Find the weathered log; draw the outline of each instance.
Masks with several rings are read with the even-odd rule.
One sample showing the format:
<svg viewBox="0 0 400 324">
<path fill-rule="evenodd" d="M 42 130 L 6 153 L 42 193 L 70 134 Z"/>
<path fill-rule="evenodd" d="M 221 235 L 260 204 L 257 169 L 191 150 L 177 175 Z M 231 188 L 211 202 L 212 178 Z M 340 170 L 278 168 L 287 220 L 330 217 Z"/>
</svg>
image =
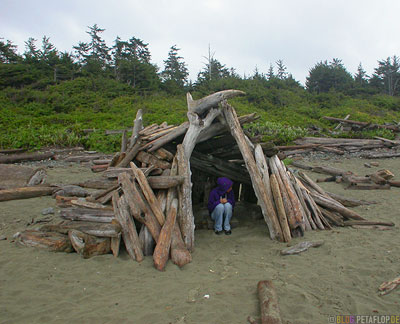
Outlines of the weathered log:
<svg viewBox="0 0 400 324">
<path fill-rule="evenodd" d="M 306 203 L 307 204 L 312 216 L 312 218 L 317 228 L 322 230 L 326 228 L 324 226 L 322 223 L 320 216 L 321 212 L 316 204 L 316 203 L 312 197 L 310 196 L 305 188 L 301 188 L 302 193 Z"/>
<path fill-rule="evenodd" d="M 283 237 L 285 242 L 290 242 L 291 239 L 291 235 L 286 215 L 285 210 L 284 204 L 283 203 L 281 194 L 279 189 L 279 185 L 276 179 L 276 178 L 275 174 L 271 174 L 270 179 L 270 185 L 275 204 L 277 211 L 277 215 L 281 226 Z"/>
<path fill-rule="evenodd" d="M 328 192 L 326 191 L 327 194 L 333 199 L 337 201 L 346 207 L 354 207 L 362 205 L 366 205 L 377 204 L 377 202 L 375 201 L 370 201 L 353 199 L 351 198 L 342 196 L 334 193 Z"/>
<path fill-rule="evenodd" d="M 349 219 L 360 220 L 366 220 L 362 217 L 357 213 L 343 206 L 340 203 L 336 202 L 336 204 L 333 200 L 321 195 L 317 193 L 311 193 L 312 198 L 314 199 L 317 204 L 321 206 L 337 212 L 345 217 Z"/>
<path fill-rule="evenodd" d="M 302 172 L 299 172 L 299 175 L 303 181 L 305 181 L 309 186 L 311 188 L 320 194 L 324 196 L 328 196 L 326 192 L 318 185 L 306 174 Z"/>
<path fill-rule="evenodd" d="M 336 226 L 344 226 L 344 223 L 342 217 L 336 213 L 330 211 L 326 209 L 321 207 L 320 210 L 324 217 L 327 218 L 329 222 Z"/>
<path fill-rule="evenodd" d="M 15 163 L 27 161 L 37 161 L 50 159 L 54 158 L 55 154 L 54 152 L 36 152 L 32 153 L 25 153 L 10 155 L 4 155 L 0 156 L 0 163 L 3 164 Z"/>
<path fill-rule="evenodd" d="M 358 220 L 346 220 L 348 221 L 344 221 L 344 226 L 363 225 L 375 225 L 390 226 L 394 226 L 396 225 L 392 222 L 384 222 L 376 221 Z"/>
<path fill-rule="evenodd" d="M 151 154 L 147 153 L 143 151 L 140 151 L 136 156 L 136 158 L 135 159 L 140 162 L 148 164 L 157 167 L 155 168 L 167 169 L 171 167 L 171 165 L 169 162 L 162 160 L 159 159 L 155 156 Z"/>
<path fill-rule="evenodd" d="M 280 160 L 277 155 L 270 158 L 275 164 L 280 174 L 282 180 L 285 186 L 288 193 L 289 199 L 291 200 L 294 212 L 295 218 L 295 223 L 292 229 L 294 229 L 300 226 L 304 231 L 304 221 L 305 215 L 303 215 L 302 207 L 299 199 L 296 194 L 295 190 L 287 174 L 286 168 Z"/>
<path fill-rule="evenodd" d="M 266 189 L 263 184 L 262 178 L 257 166 L 251 150 L 239 122 L 233 107 L 226 102 L 223 102 L 223 113 L 231 131 L 232 136 L 234 137 L 238 145 L 244 159 L 252 181 L 252 184 L 262 210 L 263 214 L 268 226 L 271 239 L 278 239 L 279 241 L 283 241 L 283 235 L 277 217 L 273 218 L 273 207 L 267 193 Z"/>
<path fill-rule="evenodd" d="M 115 217 L 119 223 L 121 227 L 122 236 L 128 253 L 132 259 L 141 262 L 144 258 L 139 239 L 135 224 L 128 210 L 129 206 L 124 197 L 119 198 L 119 195 L 114 191 L 112 199 Z"/>
<path fill-rule="evenodd" d="M 139 134 L 143 129 L 143 113 L 142 109 L 138 109 L 134 123 L 131 136 L 129 140 L 129 144 L 126 150 L 127 152 L 133 150 L 131 149 L 135 146 L 139 139 Z M 124 162 L 127 165 L 133 158 L 132 156 L 132 159 L 128 161 L 128 163 Z"/>
<path fill-rule="evenodd" d="M 172 262 L 180 267 L 182 267 L 192 261 L 192 257 L 185 244 L 182 237 L 181 230 L 176 220 L 172 235 L 171 244 L 171 258 Z M 173 187 L 168 190 L 166 202 L 166 212 L 168 212 L 173 200 L 178 196 L 177 187 Z M 170 176 L 174 176 L 178 174 L 178 160 L 176 155 L 173 160 L 170 172 Z M 177 219 L 179 216 L 177 213 Z"/>
<path fill-rule="evenodd" d="M 141 141 L 139 137 L 136 141 L 136 142 L 132 147 L 128 147 L 125 156 L 121 161 L 116 164 L 117 167 L 123 168 L 128 166 L 129 164 L 135 157 L 139 151 L 141 146 Z"/>
<path fill-rule="evenodd" d="M 92 165 L 91 167 L 91 171 L 96 173 L 101 172 L 102 172 L 108 169 L 109 165 L 110 164 L 104 164 L 100 165 Z"/>
<path fill-rule="evenodd" d="M 86 208 L 71 208 L 69 209 L 65 209 L 60 211 L 60 217 L 67 220 L 82 221 L 87 222 L 110 223 L 114 220 L 114 212 L 111 210 L 88 209 Z"/>
<path fill-rule="evenodd" d="M 197 142 L 197 140 L 201 132 L 205 131 L 206 129 L 210 127 L 215 118 L 221 114 L 221 108 L 213 108 L 208 111 L 206 117 L 202 118 L 196 113 L 192 111 L 188 111 L 187 115 L 189 122 L 189 127 L 185 135 L 182 145 L 184 149 L 185 154 L 189 161 L 193 150 Z M 189 106 L 189 100 L 188 103 Z"/>
<path fill-rule="evenodd" d="M 173 160 L 174 156 L 173 154 L 164 148 L 160 148 L 152 153 L 158 158 L 162 160 L 165 160 L 171 162 Z"/>
<path fill-rule="evenodd" d="M 154 264 L 157 270 L 163 271 L 168 260 L 171 243 L 171 238 L 173 230 L 175 225 L 176 217 L 177 214 L 178 202 L 175 198 L 172 202 L 165 221 L 160 233 L 159 239 L 155 248 L 153 255 Z"/>
<path fill-rule="evenodd" d="M 194 247 L 194 218 L 192 204 L 191 179 L 191 175 L 190 164 L 185 154 L 183 146 L 178 144 L 177 148 L 177 152 L 178 174 L 184 177 L 185 179 L 182 185 L 178 188 L 179 206 L 179 222 L 180 228 L 184 242 L 189 251 L 193 251 Z"/>
<path fill-rule="evenodd" d="M 376 189 L 390 190 L 391 188 L 390 184 L 386 184 L 382 185 L 378 184 L 364 184 L 356 183 L 352 183 L 347 187 L 344 189 L 348 189 L 367 190 L 378 190 Z"/>
<path fill-rule="evenodd" d="M 91 180 L 87 180 L 83 182 L 79 182 L 75 184 L 77 185 L 84 188 L 93 189 L 107 189 L 117 184 L 117 181 L 113 180 L 103 179 L 95 179 Z"/>
<path fill-rule="evenodd" d="M 299 226 L 296 223 L 296 219 L 295 212 L 293 207 L 292 202 L 287 191 L 287 188 L 282 180 L 280 173 L 275 163 L 274 164 L 274 160 L 270 159 L 269 161 L 269 165 L 271 170 L 271 173 L 274 174 L 278 183 L 286 215 L 288 222 L 289 225 L 292 230 L 297 230 L 295 229 Z"/>
<path fill-rule="evenodd" d="M 18 236 L 17 240 L 18 244 L 20 244 L 24 246 L 35 247 L 55 252 L 72 252 L 73 250 L 71 243 L 67 236 L 56 232 L 43 232 L 35 230 L 25 230 Z"/>
<path fill-rule="evenodd" d="M 369 159 L 376 159 L 385 158 L 400 157 L 400 153 L 372 153 L 368 152 L 370 153 L 365 153 L 361 154 L 361 157 Z"/>
<path fill-rule="evenodd" d="M 312 224 L 313 222 L 311 214 L 305 202 L 302 192 L 298 183 L 298 181 L 294 175 L 289 171 L 287 171 L 287 172 L 296 194 L 300 202 L 301 206 L 301 211 L 304 219 L 305 229 L 306 230 L 310 230 L 314 229 L 315 224 Z"/>
<path fill-rule="evenodd" d="M 165 216 L 163 212 L 159 202 L 156 197 L 146 177 L 142 171 L 132 162 L 131 161 L 130 165 L 136 179 L 153 212 L 158 221 L 161 226 L 163 226 L 165 221 Z"/>
<path fill-rule="evenodd" d="M 259 300 L 260 304 L 261 314 L 261 324 L 282 324 L 282 321 L 280 313 L 276 291 L 272 281 L 268 280 L 259 281 L 257 287 Z"/>
<path fill-rule="evenodd" d="M 128 143 L 127 132 L 125 129 L 122 134 L 121 143 L 120 153 L 124 153 L 126 152 Z"/>
<path fill-rule="evenodd" d="M 322 245 L 323 245 L 324 241 L 320 240 L 322 241 L 304 241 L 297 244 L 291 247 L 286 248 L 282 250 L 281 250 L 280 254 L 283 255 L 292 255 L 301 253 L 308 250 L 309 248 L 314 247 L 318 247 Z"/>
<path fill-rule="evenodd" d="M 139 135 L 146 136 L 150 134 L 156 130 L 160 128 L 159 125 L 154 123 L 154 124 L 149 125 L 145 127 L 141 130 L 139 131 Z"/>
<path fill-rule="evenodd" d="M 185 134 L 187 130 L 189 127 L 189 122 L 184 122 L 179 126 L 169 133 L 149 143 L 144 145 L 141 149 L 146 149 L 150 152 L 156 151 L 157 150 L 162 147 L 166 144 L 172 141 L 178 137 Z"/>
<path fill-rule="evenodd" d="M 54 197 L 56 195 L 58 195 L 66 197 L 85 197 L 89 195 L 88 191 L 79 186 L 75 185 L 61 185 L 61 186 L 55 189 L 53 193 Z"/>
<path fill-rule="evenodd" d="M 155 132 L 148 135 L 142 137 L 143 140 L 146 141 L 150 142 L 155 140 L 161 137 L 166 135 L 171 132 L 179 126 L 174 126 L 172 125 L 165 128 L 159 129 Z"/>
<path fill-rule="evenodd" d="M 118 178 L 118 175 L 125 172 L 129 174 L 129 175 L 133 175 L 133 171 L 130 167 L 118 168 L 120 167 L 116 167 L 114 168 L 110 168 L 101 175 L 105 177 L 105 178 L 110 179 Z M 142 170 L 145 174 L 158 175 L 162 174 L 163 170 L 159 169 L 156 169 L 152 167 L 148 167 L 150 168 L 142 168 Z M 149 172 L 146 170 L 150 170 Z"/>
<path fill-rule="evenodd" d="M 110 164 L 112 160 L 110 159 L 99 159 L 95 160 L 92 160 L 92 163 L 95 165 L 103 165 L 107 164 L 108 165 Z"/>
<path fill-rule="evenodd" d="M 68 234 L 69 230 L 75 229 L 87 234 L 99 237 L 117 237 L 121 231 L 121 228 L 119 224 L 111 223 L 96 223 L 92 222 L 72 221 L 64 221 L 60 223 L 52 225 L 53 224 L 44 225 L 40 227 L 40 230 L 44 232 L 57 232 L 63 234 Z"/>
<path fill-rule="evenodd" d="M 147 201 L 142 192 L 138 188 L 136 183 L 132 183 L 128 177 L 127 173 L 123 173 L 119 175 L 119 181 L 121 184 L 126 199 L 131 211 L 132 216 L 141 223 L 145 224 L 156 242 L 157 242 L 160 233 L 161 227 Z"/>
<path fill-rule="evenodd" d="M 239 95 L 246 94 L 242 91 L 238 90 L 224 90 L 212 94 L 198 100 L 193 100 L 193 99 L 190 93 L 187 93 L 187 97 L 188 111 L 201 115 L 203 114 L 212 108 L 217 106 L 220 102 Z"/>
<path fill-rule="evenodd" d="M 110 238 L 101 238 L 86 234 L 77 230 L 71 230 L 68 232 L 68 236 L 75 251 L 79 254 L 85 259 L 90 258 L 97 255 L 101 255 L 110 253 L 111 249 Z"/>
<path fill-rule="evenodd" d="M 372 124 L 367 122 L 363 122 L 345 119 L 338 118 L 326 116 L 323 116 L 324 119 L 331 121 L 340 122 L 342 123 L 355 125 L 363 127 L 372 126 L 376 128 L 382 128 L 391 130 L 396 132 L 400 131 L 399 127 L 394 125 L 386 125 Z"/>
<path fill-rule="evenodd" d="M 318 144 L 326 146 L 345 146 L 347 145 L 359 147 L 367 145 L 376 145 L 382 148 L 383 142 L 379 140 L 363 139 L 342 138 L 322 137 L 304 137 L 294 141 L 294 143 L 299 145 L 310 144 Z"/>
<path fill-rule="evenodd" d="M 79 199 L 72 199 L 70 202 L 71 204 L 75 206 L 89 208 L 94 209 L 107 210 L 112 210 L 112 208 L 108 206 L 103 205 L 103 204 L 91 202 Z"/>
<path fill-rule="evenodd" d="M 32 187 L 26 187 L 7 189 L 0 190 L 0 201 L 5 201 L 21 199 L 25 199 L 43 196 L 52 195 L 56 187 L 42 186 L 36 186 Z"/>
</svg>

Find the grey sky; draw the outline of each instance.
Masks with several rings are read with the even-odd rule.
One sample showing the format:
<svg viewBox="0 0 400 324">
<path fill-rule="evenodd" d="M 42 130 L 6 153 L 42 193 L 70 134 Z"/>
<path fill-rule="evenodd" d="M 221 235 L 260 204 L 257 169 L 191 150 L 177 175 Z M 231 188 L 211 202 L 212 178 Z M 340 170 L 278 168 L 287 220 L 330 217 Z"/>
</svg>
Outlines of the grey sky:
<svg viewBox="0 0 400 324">
<path fill-rule="evenodd" d="M 103 37 L 110 47 L 117 36 L 127 39 L 133 36 L 140 38 L 149 44 L 153 62 L 162 68 L 170 47 L 176 43 L 190 71 L 190 77 L 195 80 L 198 72 L 203 68 L 209 44 L 217 59 L 228 67 L 234 67 L 239 74 L 251 75 L 257 65 L 259 72 L 267 72 L 270 64 L 281 58 L 295 79 L 303 83 L 310 69 L 319 61 L 330 60 L 334 57 L 342 59 L 348 71 L 354 74 L 360 61 L 368 74 L 372 74 L 379 60 L 399 53 L 400 0 L 337 0 L 333 1 L 319 0 L 259 0 L 147 0 L 87 1 L 68 0 L 0 0 L 0 37 L 11 40 L 17 45 L 20 52 L 24 52 L 24 42 L 30 37 L 40 40 L 45 34 L 60 51 L 72 51 L 72 46 L 81 41 L 88 41 L 87 27 L 96 24 L 105 30 Z"/>
</svg>

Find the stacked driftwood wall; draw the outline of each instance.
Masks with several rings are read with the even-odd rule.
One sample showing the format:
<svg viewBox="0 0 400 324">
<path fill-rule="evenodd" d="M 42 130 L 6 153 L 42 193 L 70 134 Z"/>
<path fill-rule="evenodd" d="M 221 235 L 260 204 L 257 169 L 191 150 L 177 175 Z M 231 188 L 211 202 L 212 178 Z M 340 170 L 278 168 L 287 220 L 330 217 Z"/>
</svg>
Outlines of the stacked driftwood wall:
<svg viewBox="0 0 400 324">
<path fill-rule="evenodd" d="M 102 173 L 102 179 L 78 183 L 82 187 L 102 189 L 85 198 L 69 197 L 59 191 L 56 195 L 57 203 L 64 208 L 60 215 L 65 220 L 59 224 L 42 226 L 38 231 L 32 230 L 21 233 L 19 240 L 21 244 L 47 247 L 51 250 L 69 251 L 73 249 L 85 257 L 110 252 L 118 256 L 121 238 L 130 257 L 139 262 L 147 255 L 152 255 L 157 269 L 162 270 L 169 258 L 180 267 L 191 261 L 191 253 L 194 248 L 194 226 L 193 202 L 206 202 L 213 178 L 227 176 L 237 184 L 242 184 L 246 195 L 254 194 L 263 214 L 271 239 L 288 242 L 293 237 L 304 235 L 307 230 L 328 229 L 332 227 L 368 223 L 359 215 L 346 207 L 346 199 L 327 193 L 303 173 L 296 175 L 289 171 L 279 158 L 270 151 L 267 144 L 253 142 L 241 126 L 258 118 L 254 114 L 238 117 L 235 110 L 226 100 L 243 92 L 234 89 L 218 92 L 197 101 L 188 94 L 188 121 L 179 125 L 155 124 L 143 127 L 141 109 L 137 112 L 131 137 L 123 131 L 120 151 L 109 161 L 102 161 L 93 166 L 91 170 Z M 73 194 L 80 191 L 71 188 Z M 191 170 L 197 170 L 193 176 Z"/>
</svg>

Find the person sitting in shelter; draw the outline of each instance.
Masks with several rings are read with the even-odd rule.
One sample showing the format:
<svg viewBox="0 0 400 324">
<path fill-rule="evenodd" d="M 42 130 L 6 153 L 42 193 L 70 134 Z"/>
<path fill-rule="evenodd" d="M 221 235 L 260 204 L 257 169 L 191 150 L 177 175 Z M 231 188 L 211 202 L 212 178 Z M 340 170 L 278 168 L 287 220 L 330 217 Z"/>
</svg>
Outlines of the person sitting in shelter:
<svg viewBox="0 0 400 324">
<path fill-rule="evenodd" d="M 229 179 L 225 177 L 221 177 L 217 179 L 217 187 L 211 190 L 209 197 L 208 204 L 208 209 L 211 215 L 212 220 L 214 220 L 214 230 L 217 235 L 221 234 L 224 229 L 226 235 L 230 235 L 232 233 L 231 230 L 230 221 L 232 216 L 235 203 L 234 193 L 232 189 L 233 182 Z"/>
</svg>

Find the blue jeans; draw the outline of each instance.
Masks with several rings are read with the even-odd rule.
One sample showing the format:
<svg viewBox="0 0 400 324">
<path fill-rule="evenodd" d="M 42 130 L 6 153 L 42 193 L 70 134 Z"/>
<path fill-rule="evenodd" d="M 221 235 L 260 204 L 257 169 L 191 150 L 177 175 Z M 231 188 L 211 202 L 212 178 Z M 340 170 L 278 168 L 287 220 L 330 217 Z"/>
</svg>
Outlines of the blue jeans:
<svg viewBox="0 0 400 324">
<path fill-rule="evenodd" d="M 222 224 L 224 230 L 228 231 L 231 229 L 230 222 L 232 215 L 232 204 L 228 203 L 223 204 L 221 203 L 216 206 L 211 214 L 211 218 L 215 222 L 214 226 L 214 230 L 217 231 L 222 231 Z"/>
</svg>

